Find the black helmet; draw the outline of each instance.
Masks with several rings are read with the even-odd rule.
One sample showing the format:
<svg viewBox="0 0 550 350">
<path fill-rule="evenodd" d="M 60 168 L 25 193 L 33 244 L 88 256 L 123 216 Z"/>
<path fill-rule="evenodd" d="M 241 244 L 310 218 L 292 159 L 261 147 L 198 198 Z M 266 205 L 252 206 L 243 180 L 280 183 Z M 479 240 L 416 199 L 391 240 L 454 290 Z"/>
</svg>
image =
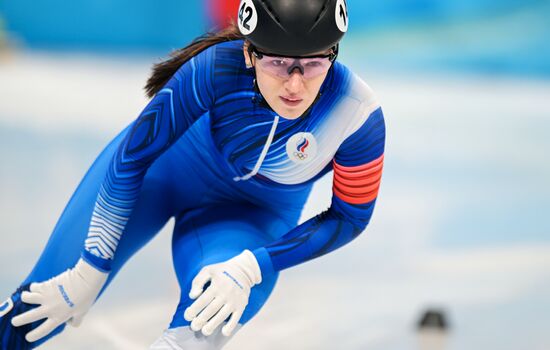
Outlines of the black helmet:
<svg viewBox="0 0 550 350">
<path fill-rule="evenodd" d="M 286 56 L 305 56 L 324 51 L 336 46 L 347 30 L 348 26 L 348 19 L 347 8 L 345 0 L 241 0 L 237 21 L 240 32 L 255 46 L 269 53 L 274 53 Z"/>
</svg>

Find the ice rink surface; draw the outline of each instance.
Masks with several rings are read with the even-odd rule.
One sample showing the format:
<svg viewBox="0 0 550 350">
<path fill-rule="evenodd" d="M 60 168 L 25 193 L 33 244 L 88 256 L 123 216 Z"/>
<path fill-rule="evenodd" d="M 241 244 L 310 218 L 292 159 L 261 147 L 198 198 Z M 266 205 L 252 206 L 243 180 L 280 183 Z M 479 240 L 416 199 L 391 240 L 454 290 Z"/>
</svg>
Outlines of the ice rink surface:
<svg viewBox="0 0 550 350">
<path fill-rule="evenodd" d="M 550 148 L 550 81 L 457 73 L 404 73 L 365 68 L 354 60 L 353 68 L 377 92 L 386 116 L 387 137 L 384 173 L 380 195 L 370 226 L 356 241 L 326 256 L 283 272 L 272 296 L 262 311 L 234 337 L 227 350 L 331 349 L 364 350 L 419 349 L 414 327 L 421 311 L 430 306 L 446 309 L 451 326 L 446 349 L 455 350 L 517 349 L 550 350 L 550 222 L 550 163 L 548 155 Z M 89 165 L 109 139 L 137 116 L 146 103 L 141 89 L 150 70 L 150 62 L 143 60 L 127 61 L 116 58 L 17 52 L 4 55 L 0 61 L 0 208 L 2 227 L 0 250 L 0 300 L 9 295 L 31 269 L 64 206 Z M 130 261 L 78 329 L 69 329 L 42 349 L 144 349 L 164 330 L 172 316 L 179 292 L 169 256 L 171 221 L 162 232 Z M 327 208 L 330 198 L 331 176 L 319 181 L 303 213 L 303 220 Z"/>
</svg>

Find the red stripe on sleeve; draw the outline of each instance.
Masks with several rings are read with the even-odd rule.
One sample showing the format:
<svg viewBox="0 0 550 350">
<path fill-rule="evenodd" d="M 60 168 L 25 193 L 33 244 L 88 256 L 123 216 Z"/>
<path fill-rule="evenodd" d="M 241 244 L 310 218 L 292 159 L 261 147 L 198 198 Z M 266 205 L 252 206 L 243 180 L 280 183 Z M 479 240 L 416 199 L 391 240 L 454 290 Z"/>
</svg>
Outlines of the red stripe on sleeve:
<svg viewBox="0 0 550 350">
<path fill-rule="evenodd" d="M 377 197 L 381 179 L 382 173 L 384 155 L 381 155 L 380 157 L 368 163 L 359 166 L 347 167 L 340 165 L 333 161 L 334 176 L 333 183 L 333 192 L 337 197 L 346 202 L 352 204 L 364 204 L 373 200 Z"/>
</svg>

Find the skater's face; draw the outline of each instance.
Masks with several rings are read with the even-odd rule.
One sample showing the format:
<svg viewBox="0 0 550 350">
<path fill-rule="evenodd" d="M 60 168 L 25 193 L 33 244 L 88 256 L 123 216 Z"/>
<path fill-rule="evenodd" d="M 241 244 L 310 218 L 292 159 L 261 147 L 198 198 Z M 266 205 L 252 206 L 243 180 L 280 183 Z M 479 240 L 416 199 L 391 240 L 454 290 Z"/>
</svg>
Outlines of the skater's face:
<svg viewBox="0 0 550 350">
<path fill-rule="evenodd" d="M 243 50 L 247 66 L 255 68 L 257 84 L 263 97 L 272 109 L 283 118 L 290 119 L 295 119 L 301 116 L 312 105 L 315 100 L 332 64 L 331 51 L 314 53 L 310 56 L 320 56 L 316 58 L 306 58 L 300 59 L 269 55 L 255 52 L 251 54 L 248 43 L 244 44 Z"/>
</svg>

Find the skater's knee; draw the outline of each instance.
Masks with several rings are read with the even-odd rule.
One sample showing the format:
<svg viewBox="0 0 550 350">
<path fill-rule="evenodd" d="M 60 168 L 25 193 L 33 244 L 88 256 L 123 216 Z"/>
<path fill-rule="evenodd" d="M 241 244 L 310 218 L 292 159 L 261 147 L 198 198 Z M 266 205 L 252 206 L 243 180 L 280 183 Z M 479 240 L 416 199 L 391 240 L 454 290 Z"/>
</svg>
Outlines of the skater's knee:
<svg viewBox="0 0 550 350">
<path fill-rule="evenodd" d="M 47 336 L 36 342 L 31 343 L 26 340 L 25 336 L 30 332 L 37 328 L 44 321 L 41 320 L 17 327 L 12 325 L 12 319 L 16 316 L 26 312 L 36 307 L 36 305 L 29 304 L 22 302 L 21 295 L 23 291 L 29 291 L 30 284 L 25 284 L 17 289 L 8 299 L 0 303 L 0 350 L 23 350 L 32 349 L 42 344 L 52 337 L 59 333 L 64 329 L 64 325 L 60 326 Z"/>
</svg>

